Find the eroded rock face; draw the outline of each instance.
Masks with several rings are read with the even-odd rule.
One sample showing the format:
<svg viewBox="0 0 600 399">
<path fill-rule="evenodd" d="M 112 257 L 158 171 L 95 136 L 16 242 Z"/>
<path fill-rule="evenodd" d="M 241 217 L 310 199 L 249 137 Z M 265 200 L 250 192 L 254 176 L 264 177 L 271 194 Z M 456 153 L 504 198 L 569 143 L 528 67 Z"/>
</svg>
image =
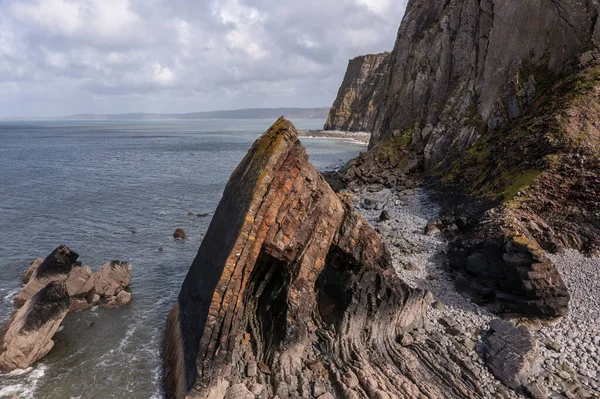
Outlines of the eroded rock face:
<svg viewBox="0 0 600 399">
<path fill-rule="evenodd" d="M 371 147 L 418 123 L 423 144 L 421 148 L 426 168 L 433 167 L 445 158 L 450 150 L 454 152 L 469 148 L 485 127 L 492 128 L 508 124 L 518 118 L 531 103 L 536 87 L 549 74 L 561 72 L 592 44 L 589 40 L 596 29 L 598 6 L 596 1 L 590 0 L 576 2 L 560 0 L 542 2 L 535 0 L 508 2 L 501 0 L 414 0 L 409 2 L 394 49 L 390 57 L 389 84 L 379 110 L 371 142 Z"/>
<path fill-rule="evenodd" d="M 17 369 L 24 369 L 43 357 L 50 351 L 54 344 L 52 337 L 69 311 L 70 299 L 65 282 L 55 281 L 49 283 L 25 302 L 23 306 L 13 314 L 0 331 L 0 371 L 7 372 Z"/>
<path fill-rule="evenodd" d="M 525 326 L 516 327 L 509 322 L 497 319 L 490 323 L 491 329 L 490 334 L 484 342 L 485 352 L 485 360 L 486 364 L 492 373 L 501 381 L 508 386 L 520 393 L 524 393 L 528 384 L 528 379 L 537 375 L 541 369 L 538 350 L 538 343 Z"/>
<path fill-rule="evenodd" d="M 104 265 L 94 274 L 88 266 L 83 266 L 76 262 L 79 255 L 63 244 L 56 249 L 44 260 L 38 259 L 32 263 L 21 279 L 26 284 L 15 298 L 15 306 L 21 306 L 47 284 L 51 282 L 64 282 L 70 297 L 78 301 L 72 308 L 76 310 L 84 310 L 88 308 L 80 301 L 86 301 L 90 304 L 99 304 L 108 307 L 120 306 L 129 302 L 124 294 L 117 300 L 117 295 L 128 287 L 131 273 L 131 264 L 123 261 L 112 261 Z"/>
<path fill-rule="evenodd" d="M 390 53 L 363 55 L 350 60 L 346 73 L 323 130 L 361 131 L 371 132 L 374 127 L 377 107 L 383 100 L 383 94 L 385 87 Z"/>
<path fill-rule="evenodd" d="M 348 398 L 379 397 L 411 398 L 425 396 L 432 398 L 484 397 L 475 373 L 469 366 L 469 357 L 452 346 L 442 346 L 440 333 L 428 333 L 423 327 L 423 315 L 431 299 L 427 292 L 410 287 L 400 280 L 392 268 L 390 255 L 380 237 L 361 216 L 353 213 L 349 197 L 336 195 L 310 163 L 291 123 L 282 117 L 255 143 L 232 175 L 204 240 L 183 284 L 178 300 L 168 317 L 164 343 L 164 382 L 167 397 L 250 397 L 250 392 L 258 392 L 264 397 L 331 397 Z M 401 338 L 411 335 L 410 342 Z"/>
<path fill-rule="evenodd" d="M 53 346 L 52 337 L 69 311 L 75 312 L 88 310 L 93 304 L 108 308 L 125 305 L 131 301 L 131 294 L 125 290 L 129 284 L 131 266 L 128 262 L 113 261 L 102 266 L 98 272 L 92 273 L 88 266 L 81 266 L 77 261 L 78 255 L 63 244 L 56 249 L 45 259 L 38 258 L 32 263 L 24 274 L 22 280 L 25 285 L 15 298 L 15 306 L 19 308 L 3 326 L 0 332 L 0 372 L 26 368 L 47 354 Z"/>
</svg>

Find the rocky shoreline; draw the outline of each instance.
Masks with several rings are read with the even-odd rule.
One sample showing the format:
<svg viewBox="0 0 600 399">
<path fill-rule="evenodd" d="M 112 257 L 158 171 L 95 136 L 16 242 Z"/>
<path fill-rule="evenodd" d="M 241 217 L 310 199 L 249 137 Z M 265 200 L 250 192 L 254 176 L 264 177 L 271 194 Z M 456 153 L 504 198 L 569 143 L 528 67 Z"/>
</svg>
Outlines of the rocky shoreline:
<svg viewBox="0 0 600 399">
<path fill-rule="evenodd" d="M 371 136 L 371 134 L 367 132 L 357 132 L 329 130 L 316 130 L 314 131 L 302 131 L 298 132 L 299 137 L 306 138 L 325 138 L 338 139 L 358 143 L 364 144 L 368 144 Z"/>
<path fill-rule="evenodd" d="M 513 391 L 507 390 L 486 366 L 484 351 L 484 337 L 496 315 L 458 292 L 445 252 L 447 243 L 439 230 L 427 228 L 429 222 L 439 218 L 441 209 L 430 197 L 428 191 L 422 187 L 389 189 L 377 184 L 371 185 L 355 186 L 352 191 L 355 210 L 364 216 L 382 236 L 392 255 L 393 265 L 399 277 L 413 287 L 425 289 L 433 294 L 435 301 L 426 314 L 426 328 L 448 334 L 448 323 L 458 326 L 454 332 L 470 353 L 488 397 L 522 397 Z M 559 255 L 550 255 L 566 282 L 571 294 L 570 310 L 567 316 L 552 325 L 533 325 L 526 323 L 532 332 L 537 344 L 536 359 L 537 368 L 527 377 L 529 390 L 524 397 L 544 398 L 555 397 L 591 398 L 600 393 L 600 301 L 595 293 L 600 291 L 600 258 L 589 258 L 573 250 Z"/>
</svg>

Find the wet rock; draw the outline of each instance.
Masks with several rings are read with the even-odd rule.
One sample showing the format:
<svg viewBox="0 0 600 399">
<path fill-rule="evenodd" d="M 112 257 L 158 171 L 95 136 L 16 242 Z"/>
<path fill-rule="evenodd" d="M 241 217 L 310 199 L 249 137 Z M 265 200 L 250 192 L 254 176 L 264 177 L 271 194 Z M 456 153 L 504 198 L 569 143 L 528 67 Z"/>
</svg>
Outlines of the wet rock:
<svg viewBox="0 0 600 399">
<path fill-rule="evenodd" d="M 186 234 L 184 230 L 180 228 L 177 228 L 174 233 L 173 236 L 176 240 L 185 240 L 186 238 Z"/>
<path fill-rule="evenodd" d="M 69 310 L 70 301 L 66 286 L 63 282 L 55 281 L 49 283 L 26 301 L 20 309 L 15 312 L 2 328 L 0 332 L 0 371 L 7 372 L 17 369 L 25 369 L 44 356 L 51 350 L 54 344 L 51 339 Z"/>
<path fill-rule="evenodd" d="M 87 310 L 91 307 L 91 305 L 87 300 L 83 299 L 72 299 L 70 304 L 69 311 L 74 312 L 86 311 Z"/>
</svg>

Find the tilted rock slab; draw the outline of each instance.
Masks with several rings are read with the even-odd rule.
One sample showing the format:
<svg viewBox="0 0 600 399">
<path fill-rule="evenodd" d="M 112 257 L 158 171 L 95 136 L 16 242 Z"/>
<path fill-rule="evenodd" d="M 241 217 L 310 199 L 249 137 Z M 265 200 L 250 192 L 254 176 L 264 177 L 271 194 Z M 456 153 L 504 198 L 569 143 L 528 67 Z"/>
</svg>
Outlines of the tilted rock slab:
<svg viewBox="0 0 600 399">
<path fill-rule="evenodd" d="M 43 357 L 51 350 L 54 344 L 52 338 L 69 310 L 70 300 L 66 285 L 62 282 L 56 281 L 48 284 L 24 303 L 22 307 L 14 313 L 0 331 L 0 371 L 7 372 L 17 369 L 24 369 Z"/>
<path fill-rule="evenodd" d="M 349 198 L 337 196 L 310 163 L 291 123 L 282 117 L 255 143 L 232 175 L 204 240 L 183 284 L 178 300 L 168 316 L 164 342 L 164 386 L 167 397 L 229 398 L 258 396 L 268 398 L 278 395 L 281 399 L 294 397 L 379 398 L 483 398 L 476 375 L 469 366 L 470 359 L 450 345 L 441 345 L 442 337 L 433 333 L 423 334 L 423 316 L 432 296 L 425 291 L 411 288 L 398 278 L 391 265 L 391 258 L 380 237 L 363 218 L 353 213 Z M 403 346 L 399 343 L 403 335 L 416 329 L 415 338 Z"/>
</svg>

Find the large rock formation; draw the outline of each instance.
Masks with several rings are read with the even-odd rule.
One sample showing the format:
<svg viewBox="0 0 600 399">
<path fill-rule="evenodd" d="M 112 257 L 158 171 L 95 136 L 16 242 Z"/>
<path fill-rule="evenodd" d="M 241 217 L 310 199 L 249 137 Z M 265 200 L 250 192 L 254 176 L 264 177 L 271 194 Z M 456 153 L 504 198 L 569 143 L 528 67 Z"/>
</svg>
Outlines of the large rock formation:
<svg viewBox="0 0 600 399">
<path fill-rule="evenodd" d="M 70 300 L 66 286 L 63 282 L 51 282 L 25 302 L 23 306 L 17 311 L 12 316 L 5 324 L 0 331 L 0 372 L 7 372 L 17 369 L 24 369 L 43 357 L 51 350 L 54 344 L 52 338 L 69 310 Z"/>
<path fill-rule="evenodd" d="M 422 154 L 427 168 L 431 168 L 446 158 L 449 152 L 461 152 L 470 147 L 485 130 L 508 125 L 524 113 L 549 75 L 565 72 L 576 58 L 593 45 L 597 37 L 598 3 L 594 0 L 573 1 L 561 0 L 526 0 L 515 2 L 500 0 L 410 0 L 390 58 L 389 81 L 379 111 L 370 146 L 389 139 L 418 124 L 420 129 L 419 142 L 413 143 Z"/>
<path fill-rule="evenodd" d="M 361 131 L 370 132 L 374 129 L 377 107 L 383 100 L 384 93 L 390 53 L 386 53 L 365 55 L 357 57 L 349 61 L 346 73 L 328 117 L 324 130 Z"/>
<path fill-rule="evenodd" d="M 600 68 L 598 2 L 591 0 L 575 2 L 563 0 L 509 2 L 498 0 L 414 0 L 409 2 L 389 64 L 383 98 L 378 107 L 377 116 L 368 154 L 350 163 L 341 173 L 341 180 L 365 183 L 380 183 L 390 186 L 412 183 L 401 175 L 421 171 L 450 187 L 445 189 L 441 200 L 445 213 L 462 219 L 468 213 L 470 222 L 462 228 L 451 249 L 452 265 L 457 272 L 460 285 L 501 312 L 548 317 L 565 315 L 568 301 L 567 290 L 551 262 L 536 255 L 511 253 L 510 236 L 526 237 L 529 247 L 555 252 L 565 248 L 574 248 L 591 254 L 600 253 L 600 123 Z"/>
<path fill-rule="evenodd" d="M 86 308 L 93 304 L 98 304 L 104 307 L 112 307 L 130 302 L 124 297 L 128 297 L 128 293 L 121 294 L 121 299 L 116 299 L 120 292 L 125 290 L 129 284 L 131 269 L 131 263 L 120 261 L 113 261 L 105 264 L 94 274 L 88 266 L 82 266 L 75 261 L 80 256 L 63 244 L 58 247 L 44 260 L 38 259 L 33 262 L 23 276 L 22 280 L 25 285 L 15 298 L 15 305 L 19 307 L 50 282 L 64 282 L 70 297 L 76 301 L 78 310 Z M 87 302 L 88 306 L 82 304 Z"/>
<path fill-rule="evenodd" d="M 46 259 L 38 258 L 29 267 L 22 277 L 24 286 L 15 298 L 15 306 L 18 308 L 0 330 L 0 371 L 4 372 L 26 368 L 47 354 L 54 345 L 52 337 L 69 311 L 80 311 L 87 310 L 93 305 L 110 308 L 127 304 L 131 299 L 131 294 L 125 290 L 129 284 L 131 266 L 128 262 L 114 261 L 105 264 L 94 274 L 88 266 L 82 266 L 76 262 L 79 255 L 63 244 L 54 250 Z"/>
<path fill-rule="evenodd" d="M 460 349 L 461 345 L 438 333 L 424 330 L 423 316 L 431 296 L 423 290 L 411 288 L 398 278 L 391 265 L 390 255 L 379 236 L 363 218 L 353 213 L 349 198 L 335 194 L 315 168 L 311 165 L 291 123 L 282 117 L 255 143 L 232 175 L 204 240 L 184 282 L 177 301 L 168 317 L 163 350 L 166 397 L 233 398 L 259 397 L 384 398 L 481 398 L 485 395 L 471 366 L 471 354 Z"/>
</svg>

